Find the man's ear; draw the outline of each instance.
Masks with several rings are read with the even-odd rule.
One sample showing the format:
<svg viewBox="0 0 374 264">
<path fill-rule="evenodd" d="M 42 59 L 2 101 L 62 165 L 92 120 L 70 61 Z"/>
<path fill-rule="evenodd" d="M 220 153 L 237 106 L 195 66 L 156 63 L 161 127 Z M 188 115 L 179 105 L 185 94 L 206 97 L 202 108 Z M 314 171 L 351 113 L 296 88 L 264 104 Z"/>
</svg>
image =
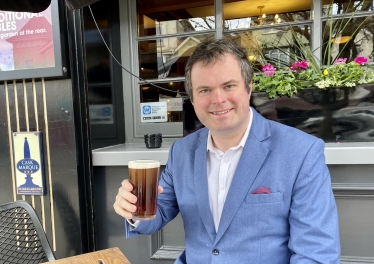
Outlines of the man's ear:
<svg viewBox="0 0 374 264">
<path fill-rule="evenodd" d="M 251 96 L 252 92 L 252 80 L 249 84 L 249 96 Z"/>
</svg>

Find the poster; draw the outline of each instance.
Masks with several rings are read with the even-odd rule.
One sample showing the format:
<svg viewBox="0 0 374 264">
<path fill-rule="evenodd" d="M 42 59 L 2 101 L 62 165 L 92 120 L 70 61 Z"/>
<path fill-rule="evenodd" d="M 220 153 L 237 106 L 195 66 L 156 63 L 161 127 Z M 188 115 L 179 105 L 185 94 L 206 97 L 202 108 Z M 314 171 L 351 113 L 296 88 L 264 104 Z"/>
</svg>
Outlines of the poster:
<svg viewBox="0 0 374 264">
<path fill-rule="evenodd" d="M 22 195 L 45 195 L 45 182 L 44 167 L 41 132 L 35 132 L 16 132 L 12 133 L 13 141 L 14 163 L 15 168 L 14 168 L 16 179 L 17 194 Z"/>
<path fill-rule="evenodd" d="M 4 11 L 0 11 L 0 71 L 9 71 L 36 68 L 55 67 L 55 60 L 52 23 L 51 14 L 51 5 L 46 10 L 40 13 L 12 12 Z"/>
<path fill-rule="evenodd" d="M 42 12 L 36 13 L 0 11 L 0 81 L 37 78 L 60 77 L 68 77 L 69 73 L 65 51 L 61 45 L 64 35 L 60 30 L 60 15 L 58 5 L 58 0 L 51 0 L 50 6 Z M 63 24 L 64 20 L 61 20 Z"/>
</svg>

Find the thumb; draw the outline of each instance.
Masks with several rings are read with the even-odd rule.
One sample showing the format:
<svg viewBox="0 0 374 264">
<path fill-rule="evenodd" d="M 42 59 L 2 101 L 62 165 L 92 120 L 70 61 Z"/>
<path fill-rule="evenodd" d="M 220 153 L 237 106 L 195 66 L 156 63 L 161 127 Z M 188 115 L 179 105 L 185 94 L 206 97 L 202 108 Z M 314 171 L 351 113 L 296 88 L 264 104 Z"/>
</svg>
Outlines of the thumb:
<svg viewBox="0 0 374 264">
<path fill-rule="evenodd" d="M 162 186 L 158 186 L 158 194 L 162 193 L 163 191 L 163 187 Z"/>
</svg>

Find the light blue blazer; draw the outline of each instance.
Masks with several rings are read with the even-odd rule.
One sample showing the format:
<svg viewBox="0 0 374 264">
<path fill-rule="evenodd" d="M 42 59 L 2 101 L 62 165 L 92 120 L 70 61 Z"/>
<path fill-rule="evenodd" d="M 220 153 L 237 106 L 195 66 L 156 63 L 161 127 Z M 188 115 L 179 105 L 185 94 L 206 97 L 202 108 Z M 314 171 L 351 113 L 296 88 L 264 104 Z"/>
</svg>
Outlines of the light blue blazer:
<svg viewBox="0 0 374 264">
<path fill-rule="evenodd" d="M 175 263 L 219 263 L 223 264 L 234 263 L 238 264 L 249 263 L 257 264 L 312 263 L 340 263 L 340 245 L 337 209 L 331 187 L 331 180 L 324 156 L 324 141 L 290 127 L 265 119 L 253 109 L 253 122 L 225 202 L 218 230 L 215 229 L 209 203 L 207 180 L 207 142 L 208 130 L 204 128 L 175 142 L 170 149 L 167 165 L 161 175 L 160 184 L 165 190 L 159 195 L 157 217 L 150 221 L 143 221 L 131 231 L 126 221 L 127 238 L 142 234 L 151 234 L 161 229 L 180 212 L 183 219 L 185 232 L 185 250 Z M 271 190 L 271 194 L 251 194 L 261 186 Z"/>
</svg>

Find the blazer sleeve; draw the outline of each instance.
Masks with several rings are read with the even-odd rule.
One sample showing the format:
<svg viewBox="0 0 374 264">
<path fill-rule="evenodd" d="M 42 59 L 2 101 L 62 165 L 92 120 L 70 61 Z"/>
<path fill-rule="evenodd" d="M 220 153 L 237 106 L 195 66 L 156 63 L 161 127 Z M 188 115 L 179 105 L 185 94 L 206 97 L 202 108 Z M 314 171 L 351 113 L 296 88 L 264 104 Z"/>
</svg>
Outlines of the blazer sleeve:
<svg viewBox="0 0 374 264">
<path fill-rule="evenodd" d="M 332 191 L 330 173 L 325 163 L 324 150 L 324 142 L 317 138 L 310 148 L 305 157 L 293 189 L 289 218 L 290 230 L 289 248 L 293 254 L 290 263 L 294 264 L 299 263 L 340 263 L 340 244 L 338 220 L 338 215 L 334 196 Z"/>
<path fill-rule="evenodd" d="M 139 234 L 144 235 L 149 235 L 154 233 L 158 231 L 163 228 L 166 224 L 175 218 L 179 212 L 179 209 L 174 189 L 173 176 L 173 159 L 178 158 L 173 155 L 174 152 L 179 153 L 175 149 L 175 143 L 173 143 L 170 149 L 166 166 L 160 176 L 159 185 L 163 187 L 163 192 L 158 195 L 158 201 L 156 218 L 152 220 L 140 221 L 138 225 L 135 228 L 125 221 L 126 233 L 126 238 L 130 238 Z"/>
</svg>

